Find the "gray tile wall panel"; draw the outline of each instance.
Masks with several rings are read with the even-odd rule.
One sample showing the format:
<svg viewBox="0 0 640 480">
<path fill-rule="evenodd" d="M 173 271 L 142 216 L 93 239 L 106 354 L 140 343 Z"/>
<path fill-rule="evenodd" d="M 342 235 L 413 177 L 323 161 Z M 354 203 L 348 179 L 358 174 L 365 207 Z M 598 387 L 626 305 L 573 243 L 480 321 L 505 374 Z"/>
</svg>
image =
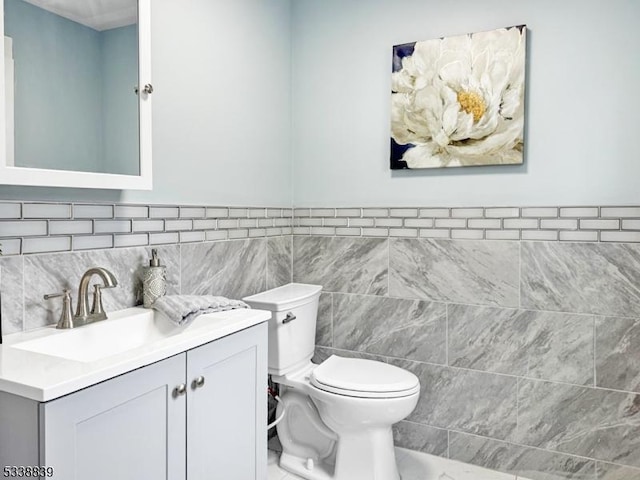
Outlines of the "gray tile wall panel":
<svg viewBox="0 0 640 480">
<path fill-rule="evenodd" d="M 427 239 L 414 240 L 408 239 L 392 239 L 390 245 L 389 253 L 390 283 L 390 295 L 398 297 L 423 299 L 450 302 L 508 306 L 517 306 L 519 299 L 518 275 L 519 271 L 519 245 L 515 242 L 459 241 Z"/>
</svg>

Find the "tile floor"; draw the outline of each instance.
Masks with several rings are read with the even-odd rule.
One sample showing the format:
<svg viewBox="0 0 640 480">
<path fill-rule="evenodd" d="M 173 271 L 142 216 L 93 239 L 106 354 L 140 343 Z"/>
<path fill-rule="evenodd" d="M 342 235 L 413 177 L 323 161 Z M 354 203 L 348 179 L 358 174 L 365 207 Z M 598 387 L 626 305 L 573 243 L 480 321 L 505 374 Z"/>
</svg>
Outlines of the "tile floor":
<svg viewBox="0 0 640 480">
<path fill-rule="evenodd" d="M 471 465 L 406 449 L 396 448 L 396 456 L 402 480 L 525 480 L 527 479 L 510 474 L 501 473 Z M 277 463 L 278 457 L 275 452 L 269 451 L 268 480 L 300 480 L 300 478 L 281 469 Z"/>
</svg>

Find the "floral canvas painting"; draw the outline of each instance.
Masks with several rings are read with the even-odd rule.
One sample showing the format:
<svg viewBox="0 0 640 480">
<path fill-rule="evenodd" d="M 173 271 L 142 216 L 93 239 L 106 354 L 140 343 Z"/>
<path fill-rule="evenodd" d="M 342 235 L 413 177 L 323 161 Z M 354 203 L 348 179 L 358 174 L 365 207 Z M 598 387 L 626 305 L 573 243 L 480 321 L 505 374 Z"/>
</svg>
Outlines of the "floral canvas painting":
<svg viewBox="0 0 640 480">
<path fill-rule="evenodd" d="M 524 132 L 525 52 L 526 27 L 522 25 L 497 30 L 398 45 L 393 48 L 392 98 L 391 103 L 391 169 L 414 169 L 490 165 L 523 164 Z"/>
</svg>

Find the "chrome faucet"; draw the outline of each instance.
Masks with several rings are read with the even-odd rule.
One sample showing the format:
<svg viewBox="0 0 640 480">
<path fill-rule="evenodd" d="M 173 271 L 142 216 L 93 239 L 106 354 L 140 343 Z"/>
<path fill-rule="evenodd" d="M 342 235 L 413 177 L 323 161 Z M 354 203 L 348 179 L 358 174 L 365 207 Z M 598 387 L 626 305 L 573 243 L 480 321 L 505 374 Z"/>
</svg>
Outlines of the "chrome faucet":
<svg viewBox="0 0 640 480">
<path fill-rule="evenodd" d="M 73 318 L 74 324 L 76 326 L 82 325 L 93 322 L 106 319 L 107 317 L 102 304 L 101 290 L 104 288 L 112 288 L 119 285 L 114 275 L 106 269 L 101 267 L 94 267 L 89 269 L 82 275 L 78 290 L 78 300 L 76 312 Z M 103 285 L 94 285 L 94 292 L 93 305 L 89 312 L 89 295 L 88 288 L 91 279 L 94 275 L 98 275 L 103 280 Z"/>
</svg>

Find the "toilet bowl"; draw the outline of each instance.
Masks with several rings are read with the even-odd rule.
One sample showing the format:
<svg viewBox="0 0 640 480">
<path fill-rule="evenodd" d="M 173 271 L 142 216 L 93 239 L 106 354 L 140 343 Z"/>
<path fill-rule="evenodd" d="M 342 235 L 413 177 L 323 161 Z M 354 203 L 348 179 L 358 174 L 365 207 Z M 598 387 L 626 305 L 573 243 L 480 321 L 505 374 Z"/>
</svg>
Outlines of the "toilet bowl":
<svg viewBox="0 0 640 480">
<path fill-rule="evenodd" d="M 272 311 L 269 327 L 269 371 L 274 382 L 279 384 L 281 403 L 278 407 L 278 416 L 285 410 L 285 415 L 276 428 L 283 448 L 280 460 L 282 468 L 308 480 L 399 480 L 394 451 L 391 425 L 409 416 L 417 404 L 420 387 L 418 378 L 404 369 L 378 361 L 331 356 L 319 365 L 310 362 L 314 349 L 317 308 L 321 287 L 301 284 L 291 284 L 243 299 L 253 307 Z"/>
</svg>

